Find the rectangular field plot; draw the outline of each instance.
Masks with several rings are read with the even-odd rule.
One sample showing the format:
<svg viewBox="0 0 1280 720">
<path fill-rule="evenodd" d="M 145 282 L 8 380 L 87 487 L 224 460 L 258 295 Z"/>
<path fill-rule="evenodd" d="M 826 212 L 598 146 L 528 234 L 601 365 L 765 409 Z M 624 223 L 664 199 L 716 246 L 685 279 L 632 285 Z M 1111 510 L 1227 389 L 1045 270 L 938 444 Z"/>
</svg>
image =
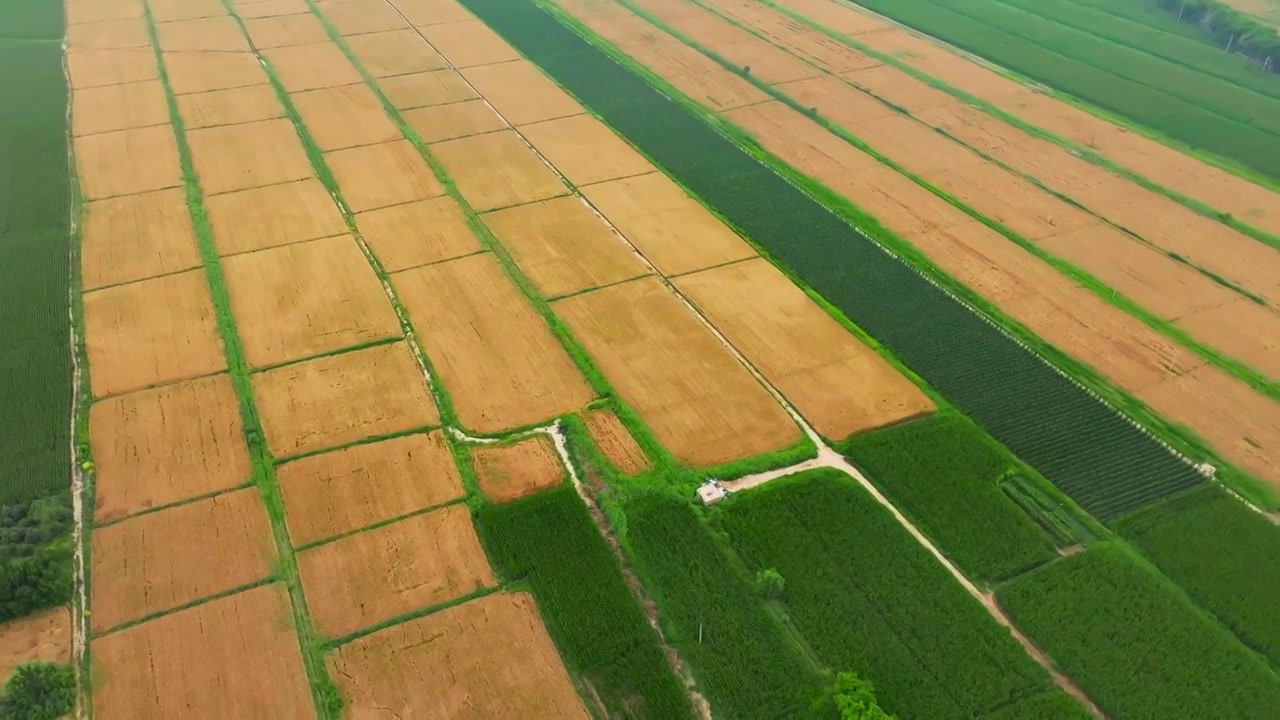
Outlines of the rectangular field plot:
<svg viewBox="0 0 1280 720">
<path fill-rule="evenodd" d="M 478 97 L 475 93 L 457 73 L 451 70 L 442 70 L 380 79 L 378 83 L 386 96 L 398 110 L 403 110 L 475 99 Z"/>
<path fill-rule="evenodd" d="M 225 6 L 218 0 L 148 0 L 147 4 L 150 8 L 155 22 L 160 23 L 201 18 L 222 16 L 227 13 Z"/>
<path fill-rule="evenodd" d="M 76 91 L 87 88 L 153 80 L 160 76 L 154 52 L 148 48 L 93 49 L 68 52 L 66 61 L 71 87 Z"/>
<path fill-rule="evenodd" d="M 585 113 L 585 109 L 579 103 L 557 86 L 530 63 L 524 60 L 515 61 L 466 69 L 460 71 L 482 97 L 489 101 L 508 122 L 516 126 Z"/>
<path fill-rule="evenodd" d="M 568 190 L 561 180 L 510 130 L 448 141 L 432 146 L 433 152 L 469 203 L 480 212 L 526 203 L 566 194 Z"/>
<path fill-rule="evenodd" d="M 362 78 L 349 60 L 334 43 L 327 41 L 323 42 L 269 49 L 261 52 L 271 65 L 284 88 L 291 93 L 313 89 L 361 83 Z"/>
<path fill-rule="evenodd" d="M 664 275 L 672 276 L 755 256 L 754 249 L 716 217 L 663 174 L 655 173 L 611 181 L 580 188 L 587 199 Z"/>
<path fill-rule="evenodd" d="M 82 223 L 81 256 L 82 285 L 85 290 L 140 280 L 199 267 L 201 261 L 184 190 L 176 188 L 91 202 L 85 205 Z"/>
<path fill-rule="evenodd" d="M 484 445 L 472 448 L 471 455 L 480 488 L 488 498 L 499 503 L 511 501 L 553 486 L 565 479 L 566 473 L 552 442 L 546 435 L 537 434 L 511 444 L 493 445 Z"/>
<path fill-rule="evenodd" d="M 178 51 L 196 51 L 249 52 L 250 48 L 236 20 L 228 15 L 220 15 L 212 17 L 157 23 L 156 28 L 160 48 L 165 52 Z"/>
<path fill-rule="evenodd" d="M 258 488 L 245 489 L 131 518 L 92 531 L 92 624 L 95 632 L 260 580 L 270 575 L 275 553 L 268 521 Z"/>
<path fill-rule="evenodd" d="M 228 193 L 206 198 L 205 204 L 214 240 L 220 255 L 231 255 L 346 234 L 349 230 L 338 208 L 328 191 L 317 179 L 311 179 Z"/>
<path fill-rule="evenodd" d="M 886 360 L 844 328 L 767 260 L 758 258 L 680 277 L 675 284 L 764 376 L 825 437 L 838 440 L 874 428 L 887 426 L 934 410 L 934 403 Z"/>
<path fill-rule="evenodd" d="M 414 130 L 423 142 L 431 143 L 501 130 L 508 127 L 507 123 L 482 100 L 466 101 L 418 108 L 401 112 L 403 118 Z"/>
<path fill-rule="evenodd" d="M 629 475 L 638 473 L 650 467 L 650 462 L 642 449 L 615 413 L 607 409 L 592 409 L 582 414 L 582 419 L 591 438 L 605 457 L 618 471 Z"/>
<path fill-rule="evenodd" d="M 269 80 L 255 54 L 248 52 L 165 52 L 163 58 L 173 92 L 178 95 L 264 84 Z"/>
<path fill-rule="evenodd" d="M 246 19 L 245 24 L 248 35 L 258 49 L 267 49 L 325 42 L 329 39 L 326 31 L 320 20 L 304 9 L 304 13 Z"/>
<path fill-rule="evenodd" d="M 395 343 L 280 367 L 253 376 L 254 390 L 268 443 L 276 458 L 334 447 L 372 436 L 399 432 L 438 423 L 439 417 L 420 370 L 407 345 Z"/>
<path fill-rule="evenodd" d="M 579 186 L 643 174 L 654 170 L 652 164 L 599 120 L 587 113 L 523 126 L 520 134 L 574 185 Z"/>
<path fill-rule="evenodd" d="M 441 382 L 450 394 L 462 426 L 484 435 L 535 423 L 579 408 L 591 400 L 593 394 L 551 331 L 492 256 L 484 253 L 396 274 L 392 280 Z"/>
<path fill-rule="evenodd" d="M 394 0 L 391 4 L 397 8 L 414 26 L 419 28 L 439 24 L 464 22 L 476 19 L 458 3 L 453 0 Z"/>
<path fill-rule="evenodd" d="M 583 719 L 590 717 L 584 709 L 529 596 L 500 592 L 383 630 L 343 646 L 327 658 L 330 671 L 339 684 L 353 718 L 387 711 L 405 718 L 489 718 L 506 717 Z"/>
<path fill-rule="evenodd" d="M 244 0 L 236 0 L 235 5 L 237 14 L 244 19 L 249 19 L 295 15 L 309 12 L 309 8 L 305 0 L 255 0 L 251 2 Z"/>
<path fill-rule="evenodd" d="M 94 716 L 100 720 L 186 720 L 192 718 L 270 718 L 274 720 L 307 720 L 316 716 L 284 587 L 269 585 L 226 597 L 96 639 L 90 645 L 96 674 L 93 686 Z"/>
<path fill-rule="evenodd" d="M 482 247 L 459 205 L 450 197 L 445 196 L 361 213 L 355 217 L 360 233 L 386 271 L 391 273 L 480 251 Z"/>
<path fill-rule="evenodd" d="M 407 27 L 408 23 L 388 3 L 369 0 L 323 0 L 315 5 L 334 28 L 343 36 L 347 36 L 381 32 Z"/>
<path fill-rule="evenodd" d="M 462 22 L 434 25 L 421 30 L 426 38 L 453 66 L 463 68 L 515 60 L 520 57 L 506 42 L 483 23 L 472 18 Z"/>
<path fill-rule="evenodd" d="M 284 502 L 290 537 L 296 547 L 439 504 L 463 496 L 463 487 L 442 431 L 434 431 L 428 434 L 417 434 L 295 460 L 278 466 L 276 475 Z"/>
<path fill-rule="evenodd" d="M 622 397 L 653 430 L 658 440 L 681 462 L 698 467 L 710 467 L 743 458 L 787 448 L 800 441 L 802 433 L 782 407 L 674 295 L 655 279 L 641 279 L 570 297 L 552 305 Z"/>
<path fill-rule="evenodd" d="M 98 397 L 214 373 L 227 367 L 204 271 L 194 271 L 161 277 L 86 293 L 84 297 L 85 337 L 93 394 Z"/>
<path fill-rule="evenodd" d="M 102 50 L 112 49 L 145 48 L 151 46 L 145 18 L 137 17 L 69 25 L 66 29 L 66 41 L 68 50 L 78 51 L 95 49 Z M 68 14 L 74 14 L 74 10 L 67 8 Z"/>
<path fill-rule="evenodd" d="M 290 98 L 317 146 L 323 151 L 328 151 L 401 139 L 400 130 L 390 121 L 378 97 L 364 83 L 316 90 L 292 94 Z"/>
<path fill-rule="evenodd" d="M 413 30 L 396 30 L 391 32 L 373 33 L 346 38 L 346 43 L 366 72 L 377 78 L 383 78 L 443 69 L 448 65 L 437 52 Z"/>
<path fill-rule="evenodd" d="M 204 193 L 210 195 L 306 179 L 313 176 L 313 170 L 293 125 L 288 119 L 281 118 L 257 122 L 193 130 L 187 133 L 194 167 Z"/>
<path fill-rule="evenodd" d="M 99 523 L 151 508 L 239 485 L 249 479 L 250 467 L 237 400 L 228 375 L 215 376 L 100 400 L 90 407 L 89 426 L 95 469 L 95 500 L 94 519 Z"/>
<path fill-rule="evenodd" d="M 512 256 L 522 272 L 529 277 L 543 297 L 557 297 L 647 274 L 649 269 L 620 238 L 578 197 L 569 196 L 495 211 L 484 216 L 483 221 Z"/>
<path fill-rule="evenodd" d="M 182 181 L 177 147 L 173 129 L 166 125 L 97 134 L 76 138 L 74 144 L 79 184 L 86 200 L 92 200 L 139 193 L 179 186 Z"/>
<path fill-rule="evenodd" d="M 341 236 L 227 257 L 223 261 L 225 278 L 247 361 L 253 367 L 262 367 L 400 335 L 400 324 L 379 280 L 353 237 Z"/>
<path fill-rule="evenodd" d="M 168 107 L 163 86 L 159 80 L 139 82 L 77 90 L 73 95 L 73 134 L 77 136 L 158 125 L 168 125 L 170 120 Z"/>
<path fill-rule="evenodd" d="M 317 631 L 329 637 L 340 637 L 403 614 L 458 598 L 495 582 L 465 504 L 451 506 L 346 537 L 298 553 L 299 573 Z"/>
<path fill-rule="evenodd" d="M 382 144 L 347 149 L 326 154 L 325 159 L 332 171 L 347 206 L 355 213 L 444 195 L 444 189 L 415 146 L 406 139 Z"/>
<path fill-rule="evenodd" d="M 183 95 L 176 98 L 179 109 L 186 130 L 254 122 L 284 116 L 283 108 L 271 85 L 252 85 L 250 86 Z"/>
</svg>

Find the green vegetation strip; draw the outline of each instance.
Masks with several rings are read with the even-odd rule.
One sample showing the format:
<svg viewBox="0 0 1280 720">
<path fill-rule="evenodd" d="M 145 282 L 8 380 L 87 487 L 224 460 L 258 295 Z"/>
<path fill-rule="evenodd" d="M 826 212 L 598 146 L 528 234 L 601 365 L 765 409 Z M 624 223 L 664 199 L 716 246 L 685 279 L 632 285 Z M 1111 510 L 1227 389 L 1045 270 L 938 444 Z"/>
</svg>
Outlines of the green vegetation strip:
<svg viewBox="0 0 1280 720">
<path fill-rule="evenodd" d="M 1058 561 L 1013 581 L 996 592 L 997 599 L 1017 625 L 1112 718 L 1160 718 L 1164 720 L 1196 720 L 1207 718 L 1270 719 L 1280 705 L 1280 680 L 1262 659 L 1235 641 L 1232 636 L 1184 599 L 1168 582 L 1136 561 L 1122 547 L 1102 546 Z"/>
<path fill-rule="evenodd" d="M 973 717 L 1050 688 L 1049 675 L 881 504 L 842 472 L 823 468 L 776 481 L 725 502 L 722 522 L 732 544 L 752 572 L 774 567 L 785 581 L 784 605 L 789 616 L 823 664 L 832 668 L 848 668 L 875 683 L 882 708 L 903 717 L 936 718 Z"/>
</svg>

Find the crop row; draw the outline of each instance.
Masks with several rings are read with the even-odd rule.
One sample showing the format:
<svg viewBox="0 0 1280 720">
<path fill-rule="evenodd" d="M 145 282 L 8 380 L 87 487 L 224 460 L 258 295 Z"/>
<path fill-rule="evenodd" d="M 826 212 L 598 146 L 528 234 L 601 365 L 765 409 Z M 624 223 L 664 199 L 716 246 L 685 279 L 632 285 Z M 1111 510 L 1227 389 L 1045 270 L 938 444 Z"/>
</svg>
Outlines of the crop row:
<svg viewBox="0 0 1280 720">
<path fill-rule="evenodd" d="M 1089 511 L 1102 518 L 1111 518 L 1202 481 L 1195 471 L 1116 413 L 906 264 L 890 256 L 854 227 L 681 105 L 654 89 L 640 76 L 616 61 L 527 0 L 462 0 L 464 4 L 659 165 L 882 344 L 968 416 Z"/>
<path fill-rule="evenodd" d="M 497 567 L 507 579 L 522 578 L 529 584 L 568 665 L 587 678 L 612 717 L 667 718 L 692 717 L 691 707 L 638 603 L 628 588 L 616 559 L 572 487 L 564 486 L 505 505 L 487 506 L 479 512 L 479 527 Z"/>
<path fill-rule="evenodd" d="M 1079 703 L 1064 691 L 1056 688 L 1026 697 L 983 716 L 983 720 L 1089 720 L 1094 717 Z"/>
<path fill-rule="evenodd" d="M 1159 718 L 1169 720 L 1209 718 L 1258 719 L 1273 717 L 1280 704 L 1280 681 L 1261 658 L 1255 655 L 1209 618 L 1198 611 L 1157 574 L 1140 565 L 1119 546 L 1102 546 L 1058 561 L 1000 587 L 996 598 L 1017 625 L 1112 718 Z"/>
<path fill-rule="evenodd" d="M 970 577 L 986 580 L 998 580 L 1056 556 L 1053 543 L 1037 525 L 997 484 L 1011 469 L 1012 462 L 1002 450 L 990 442 L 970 421 L 953 413 L 945 413 L 856 437 L 843 444 L 841 450 Z"/>
<path fill-rule="evenodd" d="M 750 570 L 775 568 L 785 580 L 785 605 L 788 615 L 823 664 L 833 668 L 849 668 L 873 682 L 882 708 L 901 717 L 937 718 L 972 717 L 1048 686 L 1048 677 L 1002 627 L 884 507 L 843 473 L 832 470 L 816 470 L 774 482 L 727 503 L 722 524 Z"/>
<path fill-rule="evenodd" d="M 1275 666 L 1280 667 L 1280 572 L 1280 528 L 1217 487 L 1208 487 L 1143 510 L 1116 522 L 1115 531 L 1136 545 L 1165 574 L 1186 590 L 1194 599 L 1232 629 L 1241 640 L 1268 657 Z"/>
</svg>

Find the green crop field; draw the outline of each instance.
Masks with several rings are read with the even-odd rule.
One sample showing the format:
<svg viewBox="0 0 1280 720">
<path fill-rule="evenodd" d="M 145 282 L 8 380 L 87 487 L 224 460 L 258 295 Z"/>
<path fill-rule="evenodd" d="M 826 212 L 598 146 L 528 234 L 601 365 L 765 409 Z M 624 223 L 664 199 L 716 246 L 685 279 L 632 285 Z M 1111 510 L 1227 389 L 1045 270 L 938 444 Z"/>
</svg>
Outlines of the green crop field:
<svg viewBox="0 0 1280 720">
<path fill-rule="evenodd" d="M 1205 718 L 1261 719 L 1273 717 L 1280 704 L 1280 680 L 1262 659 L 1234 640 L 1229 633 L 1198 611 L 1161 578 L 1115 547 L 1104 546 L 1060 560 L 999 588 L 995 597 L 1018 626 L 1112 718 L 1159 718 L 1163 720 L 1197 720 Z"/>
<path fill-rule="evenodd" d="M 1273 664 L 1280 667 L 1280 552 L 1280 527 L 1214 486 L 1173 499 L 1131 515 L 1116 523 L 1116 531 L 1137 546 L 1157 567 L 1235 632 L 1241 640 L 1268 657 Z"/>
<path fill-rule="evenodd" d="M 659 645 L 658 638 L 628 588 L 615 557 L 572 487 L 564 486 L 510 504 L 485 506 L 479 513 L 478 526 L 489 547 L 491 557 L 501 573 L 509 578 L 527 580 L 569 667 L 584 675 L 611 714 L 635 718 L 671 718 L 692 717 L 692 710 Z"/>
<path fill-rule="evenodd" d="M 965 418 L 952 414 L 943 414 L 853 438 L 840 449 L 971 578 L 997 580 L 1056 557 L 1054 545 L 1036 523 L 1000 489 L 997 481 L 1012 471 L 1012 460 Z"/>
</svg>

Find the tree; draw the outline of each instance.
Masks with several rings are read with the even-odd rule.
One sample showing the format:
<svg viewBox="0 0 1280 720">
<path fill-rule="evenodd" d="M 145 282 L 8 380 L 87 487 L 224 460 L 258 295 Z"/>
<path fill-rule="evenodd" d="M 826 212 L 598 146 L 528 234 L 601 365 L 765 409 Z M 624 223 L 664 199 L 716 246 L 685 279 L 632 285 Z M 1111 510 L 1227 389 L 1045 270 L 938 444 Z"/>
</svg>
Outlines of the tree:
<svg viewBox="0 0 1280 720">
<path fill-rule="evenodd" d="M 852 672 L 842 672 L 837 675 L 833 689 L 834 701 L 841 720 L 896 720 L 879 707 L 876 701 L 873 687 L 871 683 Z"/>
<path fill-rule="evenodd" d="M 776 568 L 768 568 L 759 571 L 756 576 L 756 589 L 762 596 L 768 599 L 780 599 L 785 593 L 785 581 Z"/>
<path fill-rule="evenodd" d="M 56 720 L 72 713 L 75 705 L 75 678 L 71 667 L 47 662 L 32 662 L 19 665 L 5 684 L 3 694 L 0 698 L 0 716 L 10 720 Z"/>
</svg>

